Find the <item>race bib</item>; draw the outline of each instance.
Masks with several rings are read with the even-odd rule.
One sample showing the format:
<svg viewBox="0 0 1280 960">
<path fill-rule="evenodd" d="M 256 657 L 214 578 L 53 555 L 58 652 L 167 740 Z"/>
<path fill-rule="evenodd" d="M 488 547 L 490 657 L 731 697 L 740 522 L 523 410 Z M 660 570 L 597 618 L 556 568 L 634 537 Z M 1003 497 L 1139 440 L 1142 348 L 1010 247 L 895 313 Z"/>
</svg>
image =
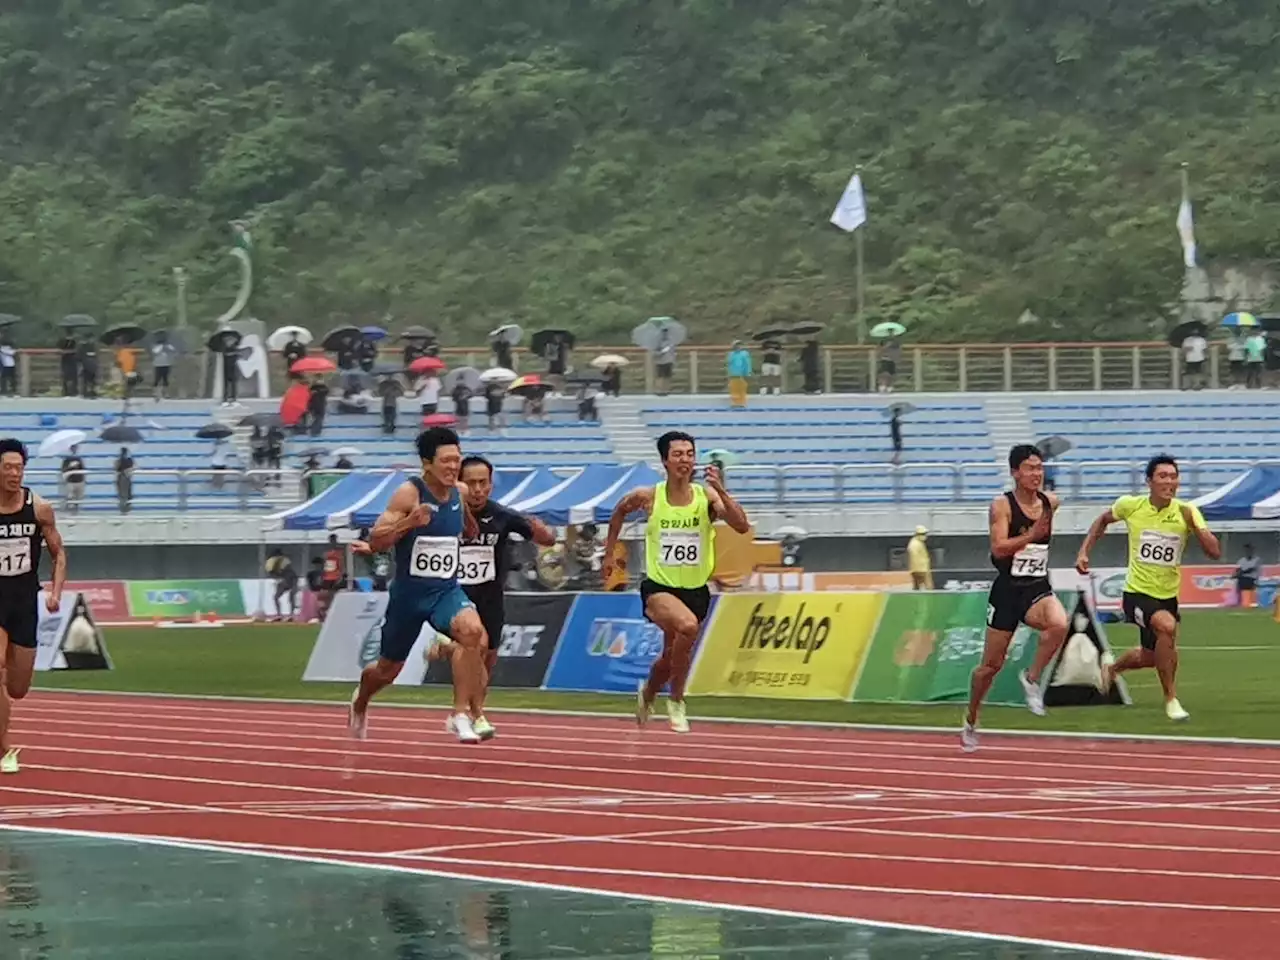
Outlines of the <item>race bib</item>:
<svg viewBox="0 0 1280 960">
<path fill-rule="evenodd" d="M 492 582 L 496 577 L 496 567 L 493 547 L 485 545 L 467 545 L 460 548 L 458 581 L 463 585 L 475 585 Z"/>
<path fill-rule="evenodd" d="M 660 561 L 663 566 L 680 567 L 684 566 L 695 567 L 701 563 L 702 539 L 700 533 L 695 531 L 663 530 L 659 535 Z"/>
<path fill-rule="evenodd" d="M 29 538 L 0 540 L 0 577 L 12 577 L 29 574 L 32 569 L 30 543 Z"/>
<path fill-rule="evenodd" d="M 1141 562 L 1163 567 L 1175 567 L 1180 565 L 1182 556 L 1183 542 L 1181 535 L 1164 533 L 1154 530 L 1142 530 L 1140 536 L 1138 558 Z"/>
<path fill-rule="evenodd" d="M 1048 558 L 1049 551 L 1047 544 L 1029 544 L 1013 556 L 1010 574 L 1014 577 L 1029 578 L 1043 578 L 1048 576 L 1049 565 Z"/>
<path fill-rule="evenodd" d="M 420 536 L 415 539 L 410 557 L 409 572 L 411 576 L 432 579 L 451 579 L 456 576 L 458 569 L 459 548 L 457 539 L 453 537 L 440 537 Z"/>
</svg>

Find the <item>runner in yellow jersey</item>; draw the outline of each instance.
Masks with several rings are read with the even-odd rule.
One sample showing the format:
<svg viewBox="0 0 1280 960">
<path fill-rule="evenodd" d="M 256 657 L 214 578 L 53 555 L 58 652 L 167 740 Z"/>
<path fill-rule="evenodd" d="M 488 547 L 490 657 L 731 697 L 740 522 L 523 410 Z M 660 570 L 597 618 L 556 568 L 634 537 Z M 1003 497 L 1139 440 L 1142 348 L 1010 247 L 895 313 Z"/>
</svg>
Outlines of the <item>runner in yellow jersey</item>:
<svg viewBox="0 0 1280 960">
<path fill-rule="evenodd" d="M 707 467 L 704 484 L 692 482 L 696 466 L 696 450 L 693 436 L 673 430 L 659 438 L 657 445 L 667 479 L 653 486 L 632 490 L 619 501 L 610 518 L 602 574 L 608 580 L 615 564 L 615 548 L 626 518 L 639 511 L 647 514 L 645 541 L 647 575 L 640 588 L 645 617 L 663 630 L 663 654 L 654 662 L 647 681 L 640 684 L 637 699 L 637 721 L 642 727 L 647 721 L 657 694 L 670 682 L 668 713 L 671 728 L 678 732 L 689 732 L 683 697 L 697 637 L 710 606 L 709 584 L 715 568 L 713 523 L 718 517 L 740 534 L 751 529 L 746 514 L 726 490 L 716 467 Z"/>
<path fill-rule="evenodd" d="M 1189 536 L 1193 533 L 1207 557 L 1219 559 L 1221 547 L 1196 505 L 1177 499 L 1179 472 L 1175 459 L 1165 455 L 1152 458 L 1146 468 L 1149 495 L 1122 496 L 1093 523 L 1079 552 L 1075 568 L 1084 575 L 1089 569 L 1089 552 L 1113 522 L 1124 522 L 1128 529 L 1129 561 L 1123 596 L 1124 620 L 1140 627 L 1140 646 L 1123 654 L 1113 665 L 1102 667 L 1102 689 L 1107 692 L 1119 672 L 1155 666 L 1164 692 L 1168 719 L 1178 721 L 1189 719 L 1176 695 L 1177 651 L 1176 645 L 1180 618 L 1178 602 L 1183 554 Z"/>
</svg>

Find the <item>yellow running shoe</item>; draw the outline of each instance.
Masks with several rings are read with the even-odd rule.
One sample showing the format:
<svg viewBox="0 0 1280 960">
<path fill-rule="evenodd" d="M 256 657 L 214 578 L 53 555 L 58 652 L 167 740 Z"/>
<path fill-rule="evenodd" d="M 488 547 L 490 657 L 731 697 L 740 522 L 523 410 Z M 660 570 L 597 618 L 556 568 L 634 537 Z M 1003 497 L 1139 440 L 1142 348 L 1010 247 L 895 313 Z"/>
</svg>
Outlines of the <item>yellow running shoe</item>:
<svg viewBox="0 0 1280 960">
<path fill-rule="evenodd" d="M 670 726 L 673 731 L 680 733 L 687 733 L 691 730 L 686 714 L 685 705 L 683 701 L 668 700 L 667 710 Z"/>
<path fill-rule="evenodd" d="M 490 722 L 483 715 L 475 719 L 473 726 L 476 733 L 483 742 L 492 739 L 496 734 L 496 730 Z"/>
<path fill-rule="evenodd" d="M 19 758 L 20 748 L 12 748 L 5 752 L 2 759 L 0 759 L 0 774 L 17 774 L 19 771 Z"/>
</svg>

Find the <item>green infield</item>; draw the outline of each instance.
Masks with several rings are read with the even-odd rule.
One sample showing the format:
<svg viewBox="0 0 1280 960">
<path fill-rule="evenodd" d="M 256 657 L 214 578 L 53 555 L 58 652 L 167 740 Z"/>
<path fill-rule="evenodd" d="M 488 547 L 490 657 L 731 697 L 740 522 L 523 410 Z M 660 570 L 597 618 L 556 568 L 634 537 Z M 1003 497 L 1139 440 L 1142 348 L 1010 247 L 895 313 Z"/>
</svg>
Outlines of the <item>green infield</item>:
<svg viewBox="0 0 1280 960">
<path fill-rule="evenodd" d="M 1179 698 L 1191 714 L 1190 722 L 1174 724 L 1166 720 L 1154 671 L 1127 674 L 1133 705 L 1121 707 L 1058 708 L 1041 719 L 1018 707 L 990 707 L 983 714 L 983 728 L 1262 739 L 1280 738 L 1280 699 L 1274 691 L 1280 676 L 1280 627 L 1265 611 L 1195 610 L 1184 613 L 1179 681 Z M 318 630 L 315 626 L 236 625 L 213 629 L 110 628 L 104 631 L 115 669 L 108 671 L 60 671 L 38 675 L 39 689 L 72 689 L 261 698 L 295 698 L 342 701 L 350 696 L 351 684 L 305 683 L 300 679 Z M 914 705 L 706 697 L 689 699 L 690 716 L 845 723 L 959 726 L 962 707 L 955 703 Z M 631 697 L 549 692 L 533 689 L 494 689 L 489 697 L 492 708 L 630 713 Z M 382 700 L 421 705 L 445 705 L 451 696 L 443 686 L 385 690 Z M 1111 623 L 1106 627 L 1110 644 L 1118 651 L 1136 642 L 1136 628 Z"/>
</svg>

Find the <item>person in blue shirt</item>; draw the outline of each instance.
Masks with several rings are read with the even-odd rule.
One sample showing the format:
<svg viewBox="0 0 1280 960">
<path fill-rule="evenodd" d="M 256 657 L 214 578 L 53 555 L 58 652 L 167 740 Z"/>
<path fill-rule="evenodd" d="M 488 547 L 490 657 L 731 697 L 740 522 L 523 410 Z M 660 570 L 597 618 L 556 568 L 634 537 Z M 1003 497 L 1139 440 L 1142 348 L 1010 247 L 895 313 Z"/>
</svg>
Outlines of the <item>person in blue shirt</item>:
<svg viewBox="0 0 1280 960">
<path fill-rule="evenodd" d="M 461 450 L 455 431 L 438 427 L 421 432 L 416 443 L 423 474 L 400 485 L 371 531 L 368 543 L 373 553 L 393 549 L 394 571 L 382 632 L 379 658 L 364 670 L 350 705 L 348 724 L 351 735 L 360 740 L 367 736 L 367 709 L 372 696 L 395 680 L 425 624 L 453 641 L 451 656 L 454 690 L 454 715 L 449 726 L 463 743 L 479 742 L 470 713 L 471 704 L 479 699 L 483 682 L 483 656 L 488 640 L 476 608 L 458 582 L 460 537 L 477 537 L 478 524 L 467 505 L 468 488 L 459 481 Z"/>
</svg>

